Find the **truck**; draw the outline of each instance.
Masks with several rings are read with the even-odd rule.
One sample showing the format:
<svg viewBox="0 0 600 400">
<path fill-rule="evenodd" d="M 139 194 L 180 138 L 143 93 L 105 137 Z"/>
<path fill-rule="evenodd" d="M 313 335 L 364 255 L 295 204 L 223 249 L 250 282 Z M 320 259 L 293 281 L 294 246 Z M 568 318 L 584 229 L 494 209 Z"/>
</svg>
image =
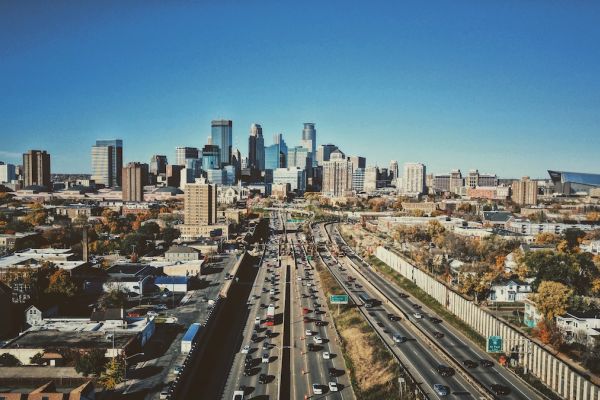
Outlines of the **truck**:
<svg viewBox="0 0 600 400">
<path fill-rule="evenodd" d="M 267 314 L 266 325 L 269 326 L 273 326 L 274 324 L 275 312 L 275 308 L 274 304 L 270 304 L 267 309 Z"/>
<path fill-rule="evenodd" d="M 197 340 L 202 327 L 201 323 L 192 323 L 184 335 L 181 341 L 181 354 L 188 354 L 191 350 L 193 345 Z"/>
</svg>

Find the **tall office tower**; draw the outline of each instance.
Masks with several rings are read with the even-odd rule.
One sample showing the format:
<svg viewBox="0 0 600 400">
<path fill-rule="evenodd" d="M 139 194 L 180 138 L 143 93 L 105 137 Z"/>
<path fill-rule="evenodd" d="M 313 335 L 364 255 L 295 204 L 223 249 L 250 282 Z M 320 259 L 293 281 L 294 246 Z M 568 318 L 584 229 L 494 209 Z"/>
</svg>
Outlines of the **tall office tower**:
<svg viewBox="0 0 600 400">
<path fill-rule="evenodd" d="M 202 152 L 202 169 L 206 171 L 210 169 L 219 169 L 221 164 L 221 160 L 220 156 L 221 154 L 219 147 L 212 144 L 208 144 L 203 147 Z"/>
<path fill-rule="evenodd" d="M 107 187 L 121 186 L 121 177 L 123 165 L 123 141 L 118 138 L 113 140 L 97 140 L 91 151 L 92 163 L 92 179 L 98 184 L 102 184 Z"/>
<path fill-rule="evenodd" d="M 403 187 L 404 193 L 419 194 L 425 193 L 426 173 L 426 168 L 424 164 L 420 163 L 405 163 L 404 166 Z"/>
<path fill-rule="evenodd" d="M 461 173 L 460 169 L 450 171 L 449 185 L 448 189 L 451 193 L 455 193 L 457 189 L 463 187 L 464 185 L 464 180 Z"/>
<path fill-rule="evenodd" d="M 48 189 L 51 189 L 50 172 L 50 155 L 46 151 L 34 150 L 29 150 L 28 152 L 23 154 L 23 169 L 24 181 L 23 183 L 25 187 L 35 185 L 43 186 Z"/>
<path fill-rule="evenodd" d="M 366 168 L 366 160 L 364 157 L 356 156 L 349 156 L 348 158 L 352 164 L 353 170 L 355 170 L 359 168 L 364 169 Z"/>
<path fill-rule="evenodd" d="M 340 150 L 336 150 L 331 153 L 330 160 L 323 163 L 323 168 L 322 191 L 324 195 L 332 197 L 338 197 L 345 196 L 352 188 L 352 165 L 349 160 L 345 158 L 344 154 Z"/>
<path fill-rule="evenodd" d="M 167 186 L 176 187 L 180 186 L 181 178 L 181 171 L 186 167 L 176 164 L 168 164 L 166 167 L 166 176 Z"/>
<path fill-rule="evenodd" d="M 391 181 L 392 181 L 396 180 L 399 176 L 399 169 L 398 162 L 395 160 L 390 161 L 389 172 L 390 176 L 389 177 Z"/>
<path fill-rule="evenodd" d="M 354 168 L 353 166 L 352 181 L 352 190 L 357 193 L 363 192 L 364 190 L 365 176 L 365 169 L 363 168 Z"/>
<path fill-rule="evenodd" d="M 302 146 L 296 146 L 288 149 L 287 158 L 287 164 L 288 168 L 293 168 L 297 167 L 307 171 L 312 167 L 310 155 L 310 150 Z"/>
<path fill-rule="evenodd" d="M 16 170 L 15 165 L 11 164 L 0 164 L 0 183 L 9 183 L 16 179 Z"/>
<path fill-rule="evenodd" d="M 211 144 L 219 146 L 220 152 L 220 166 L 229 165 L 231 164 L 232 148 L 232 120 L 213 120 L 211 123 Z"/>
<path fill-rule="evenodd" d="M 287 153 L 288 149 L 286 144 L 281 134 L 277 134 L 273 136 L 274 144 L 270 146 L 265 147 L 265 170 L 273 170 L 279 168 L 287 168 Z"/>
<path fill-rule="evenodd" d="M 262 133 L 262 129 L 261 125 L 257 124 L 252 124 L 250 131 L 248 153 L 248 157 L 249 163 L 248 167 L 258 171 L 261 171 L 265 169 L 265 153 L 264 138 Z"/>
<path fill-rule="evenodd" d="M 317 148 L 316 153 L 317 165 L 323 165 L 323 163 L 330 160 L 330 156 L 332 152 L 338 149 L 337 145 L 331 144 L 324 144 L 326 145 L 321 145 Z"/>
<path fill-rule="evenodd" d="M 194 147 L 176 147 L 176 160 L 175 164 L 178 165 L 185 166 L 186 160 L 191 159 L 199 159 L 199 149 Z"/>
<path fill-rule="evenodd" d="M 516 204 L 523 205 L 537 205 L 538 185 L 537 181 L 530 180 L 530 177 L 523 177 L 520 181 L 516 181 L 512 183 L 512 199 Z"/>
<path fill-rule="evenodd" d="M 122 197 L 123 201 L 136 202 L 140 202 L 144 201 L 144 196 L 143 187 L 147 184 L 148 178 L 148 164 L 144 164 L 136 162 L 130 162 L 123 168 L 122 175 L 123 180 L 122 183 Z"/>
<path fill-rule="evenodd" d="M 239 150 L 237 149 L 233 149 L 232 152 L 231 166 L 233 167 L 234 173 L 234 184 L 238 181 L 241 175 L 241 154 Z"/>
<path fill-rule="evenodd" d="M 166 173 L 167 157 L 166 155 L 153 155 L 151 158 L 149 168 L 149 173 L 156 175 L 162 174 Z"/>
<path fill-rule="evenodd" d="M 316 166 L 316 132 L 314 123 L 304 123 L 304 129 L 303 127 L 301 146 L 306 148 L 309 150 L 311 159 L 312 166 Z"/>
<path fill-rule="evenodd" d="M 184 197 L 184 223 L 187 225 L 211 225 L 216 223 L 217 217 L 217 190 L 216 186 L 208 183 L 202 178 L 197 178 L 195 182 L 186 185 Z"/>
<path fill-rule="evenodd" d="M 371 193 L 376 191 L 378 187 L 378 179 L 379 171 L 376 166 L 369 166 L 364 171 L 364 177 L 363 190 L 368 193 Z"/>
</svg>

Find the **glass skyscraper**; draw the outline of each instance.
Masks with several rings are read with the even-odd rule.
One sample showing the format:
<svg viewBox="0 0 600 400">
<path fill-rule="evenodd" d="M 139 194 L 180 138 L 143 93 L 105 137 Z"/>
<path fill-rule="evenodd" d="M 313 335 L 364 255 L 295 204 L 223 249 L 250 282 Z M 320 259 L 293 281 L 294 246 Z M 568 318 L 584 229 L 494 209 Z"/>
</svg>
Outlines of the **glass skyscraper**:
<svg viewBox="0 0 600 400">
<path fill-rule="evenodd" d="M 123 156 L 122 151 L 123 145 L 123 141 L 118 138 L 113 140 L 97 140 L 91 151 L 92 165 L 92 178 L 96 184 L 102 184 L 109 187 L 121 186 L 122 180 Z"/>
<path fill-rule="evenodd" d="M 232 120 L 213 120 L 211 123 L 211 144 L 219 147 L 220 151 L 220 166 L 229 165 L 231 164 L 232 148 Z"/>
<path fill-rule="evenodd" d="M 317 166 L 316 159 L 316 132 L 314 123 L 304 123 L 304 128 L 302 134 L 302 146 L 306 148 L 310 151 L 310 155 L 312 162 L 312 166 Z"/>
</svg>

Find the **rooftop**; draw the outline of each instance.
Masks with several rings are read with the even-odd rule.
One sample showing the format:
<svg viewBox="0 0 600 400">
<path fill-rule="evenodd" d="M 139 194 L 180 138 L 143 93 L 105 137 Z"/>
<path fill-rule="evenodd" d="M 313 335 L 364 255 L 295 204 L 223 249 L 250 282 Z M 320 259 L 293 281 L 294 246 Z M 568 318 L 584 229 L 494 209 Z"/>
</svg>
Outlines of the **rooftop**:
<svg viewBox="0 0 600 400">
<path fill-rule="evenodd" d="M 170 247 L 168 251 L 165 252 L 170 254 L 175 253 L 198 253 L 199 251 L 191 247 L 185 246 L 179 246 L 175 245 Z"/>
</svg>

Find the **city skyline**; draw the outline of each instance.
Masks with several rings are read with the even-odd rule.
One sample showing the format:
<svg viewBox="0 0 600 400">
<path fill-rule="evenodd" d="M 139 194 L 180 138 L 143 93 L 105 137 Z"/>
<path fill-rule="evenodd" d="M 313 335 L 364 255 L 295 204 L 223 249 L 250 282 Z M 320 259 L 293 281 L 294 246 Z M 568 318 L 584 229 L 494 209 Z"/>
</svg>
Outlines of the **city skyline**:
<svg viewBox="0 0 600 400">
<path fill-rule="evenodd" d="M 546 178 L 548 169 L 597 173 L 600 169 L 600 160 L 594 154 L 600 143 L 600 83 L 594 76 L 600 65 L 595 43 L 600 39 L 600 29 L 595 22 L 600 12 L 599 5 L 525 4 L 516 2 L 481 6 L 471 1 L 443 2 L 435 12 L 413 4 L 339 8 L 336 4 L 319 5 L 319 13 L 306 6 L 283 10 L 260 5 L 204 4 L 130 6 L 124 14 L 116 12 L 117 6 L 86 5 L 55 7 L 42 4 L 4 4 L 0 16 L 0 41 L 4 61 L 0 68 L 0 81 L 4 94 L 0 103 L 1 161 L 17 163 L 27 149 L 43 149 L 52 154 L 53 172 L 90 173 L 89 146 L 98 138 L 118 138 L 124 141 L 124 161 L 148 162 L 153 154 L 173 156 L 176 145 L 202 148 L 210 134 L 210 120 L 227 119 L 233 120 L 233 147 L 247 153 L 248 131 L 252 123 L 261 123 L 266 138 L 281 132 L 291 148 L 301 143 L 303 122 L 317 123 L 317 144 L 336 143 L 346 154 L 365 156 L 369 165 L 387 166 L 390 160 L 421 162 L 433 173 L 474 169 L 513 178 L 528 175 L 534 178 Z M 213 13 L 228 13 L 227 28 L 206 17 Z M 310 29 L 288 29 L 301 19 Z"/>
</svg>

